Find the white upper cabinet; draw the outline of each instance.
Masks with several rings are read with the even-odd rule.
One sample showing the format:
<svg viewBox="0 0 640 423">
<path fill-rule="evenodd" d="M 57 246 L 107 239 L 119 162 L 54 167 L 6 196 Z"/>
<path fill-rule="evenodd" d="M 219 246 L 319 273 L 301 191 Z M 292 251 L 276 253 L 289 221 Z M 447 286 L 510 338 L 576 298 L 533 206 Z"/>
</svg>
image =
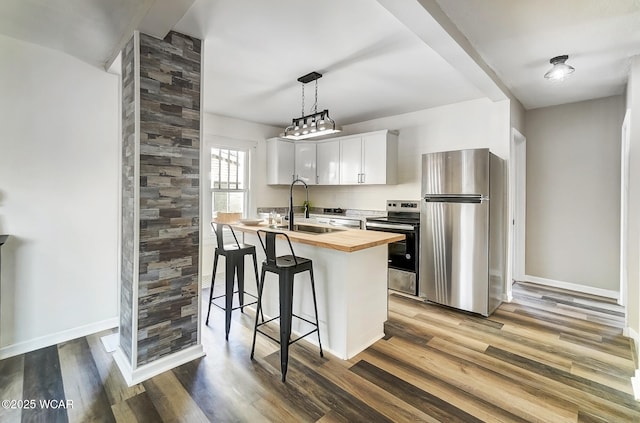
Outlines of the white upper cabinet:
<svg viewBox="0 0 640 423">
<path fill-rule="evenodd" d="M 397 184 L 397 146 L 398 142 L 397 138 L 397 134 L 386 131 L 379 131 L 374 133 L 364 134 L 362 142 L 363 146 L 363 172 L 362 183 L 367 184 Z"/>
<path fill-rule="evenodd" d="M 295 179 L 300 179 L 308 185 L 314 185 L 317 183 L 316 162 L 316 142 L 299 141 L 294 143 L 294 148 L 295 152 L 294 157 L 294 161 Z"/>
<path fill-rule="evenodd" d="M 356 136 L 354 137 L 343 137 L 339 140 L 340 144 L 340 184 L 357 184 L 361 183 L 363 169 L 362 168 L 362 136 Z"/>
<path fill-rule="evenodd" d="M 292 141 L 275 138 L 267 139 L 267 184 L 274 185 L 289 185 L 293 181 L 294 173 L 294 167 L 295 147 Z"/>
<path fill-rule="evenodd" d="M 395 184 L 397 172 L 397 134 L 385 130 L 358 135 L 358 136 L 340 138 L 340 183 L 349 185 L 356 184 Z"/>
<path fill-rule="evenodd" d="M 397 134 L 386 130 L 315 141 L 294 141 L 278 138 L 267 139 L 267 185 L 289 185 L 296 177 L 308 184 L 330 185 L 395 184 L 397 171 Z"/>
<path fill-rule="evenodd" d="M 337 139 L 329 141 L 319 141 L 316 145 L 317 172 L 319 185 L 336 185 L 340 183 L 340 141 Z"/>
</svg>

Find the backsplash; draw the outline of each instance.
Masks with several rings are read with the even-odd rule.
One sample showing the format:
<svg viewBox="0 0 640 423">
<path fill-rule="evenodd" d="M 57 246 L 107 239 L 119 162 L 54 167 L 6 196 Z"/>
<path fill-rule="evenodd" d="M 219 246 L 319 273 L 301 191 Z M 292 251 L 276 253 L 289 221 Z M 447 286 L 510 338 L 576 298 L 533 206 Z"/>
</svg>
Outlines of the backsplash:
<svg viewBox="0 0 640 423">
<path fill-rule="evenodd" d="M 309 213 L 314 215 L 339 216 L 363 219 L 367 217 L 372 217 L 387 216 L 387 211 L 373 210 L 349 209 L 342 209 L 342 213 L 329 212 L 325 210 L 330 208 L 318 207 L 310 207 Z M 289 210 L 288 206 L 283 207 L 257 207 L 257 215 L 273 212 L 283 215 L 287 215 Z M 304 212 L 303 206 L 294 206 L 294 213 L 299 214 Z"/>
</svg>

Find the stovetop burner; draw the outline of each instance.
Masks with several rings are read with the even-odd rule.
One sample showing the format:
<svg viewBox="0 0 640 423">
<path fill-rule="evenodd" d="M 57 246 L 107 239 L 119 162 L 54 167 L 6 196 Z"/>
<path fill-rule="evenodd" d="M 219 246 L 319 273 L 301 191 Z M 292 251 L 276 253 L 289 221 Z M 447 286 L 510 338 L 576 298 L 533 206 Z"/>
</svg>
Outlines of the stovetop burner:
<svg viewBox="0 0 640 423">
<path fill-rule="evenodd" d="M 404 224 L 419 225 L 420 221 L 420 201 L 394 200 L 387 200 L 387 217 L 376 217 L 366 218 L 367 222 L 393 223 Z"/>
</svg>

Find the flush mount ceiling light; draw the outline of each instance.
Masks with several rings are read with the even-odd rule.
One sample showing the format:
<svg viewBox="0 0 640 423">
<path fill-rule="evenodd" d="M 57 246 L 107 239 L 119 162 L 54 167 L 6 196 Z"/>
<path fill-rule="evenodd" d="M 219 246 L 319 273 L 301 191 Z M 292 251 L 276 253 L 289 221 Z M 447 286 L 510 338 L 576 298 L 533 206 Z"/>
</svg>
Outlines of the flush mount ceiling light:
<svg viewBox="0 0 640 423">
<path fill-rule="evenodd" d="M 328 108 L 318 113 L 317 108 L 318 84 L 317 80 L 322 77 L 322 73 L 312 72 L 297 79 L 302 84 L 302 108 L 301 117 L 292 119 L 292 124 L 285 129 L 280 137 L 296 140 L 311 138 L 340 132 L 340 129 L 337 129 L 334 121 L 330 118 Z M 304 104 L 304 97 L 305 85 L 315 80 L 315 101 L 313 107 L 313 113 L 305 115 Z"/>
<path fill-rule="evenodd" d="M 567 76 L 576 70 L 571 66 L 566 64 L 565 62 L 568 58 L 568 55 L 561 55 L 550 59 L 550 62 L 553 66 L 549 71 L 545 73 L 544 78 L 552 80 L 563 80 Z"/>
</svg>

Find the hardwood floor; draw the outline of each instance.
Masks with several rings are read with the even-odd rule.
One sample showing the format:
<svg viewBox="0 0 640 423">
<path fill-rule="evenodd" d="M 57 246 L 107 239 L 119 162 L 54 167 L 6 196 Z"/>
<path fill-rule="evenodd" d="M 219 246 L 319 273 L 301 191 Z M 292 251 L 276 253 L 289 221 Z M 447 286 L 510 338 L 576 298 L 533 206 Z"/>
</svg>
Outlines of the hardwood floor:
<svg viewBox="0 0 640 423">
<path fill-rule="evenodd" d="M 523 283 L 514 285 L 514 302 L 502 305 L 489 319 L 421 302 L 395 294 L 390 296 L 390 309 L 385 338 L 351 360 L 341 361 L 327 354 L 321 359 L 316 347 L 303 341 L 292 346 L 287 383 L 280 382 L 278 348 L 265 337 L 258 337 L 255 360 L 249 358 L 252 337 L 253 313 L 235 313 L 228 343 L 224 341 L 224 313 L 213 306 L 210 326 L 203 329 L 203 343 L 208 356 L 164 373 L 129 389 L 100 340 L 108 331 L 0 361 L 0 400 L 51 399 L 74 402 L 70 408 L 44 408 L 38 403 L 33 409 L 0 408 L 0 422 L 207 422 L 313 422 L 437 422 L 640 422 L 640 402 L 634 401 L 630 383 L 636 363 L 630 340 L 622 336 L 623 310 L 612 301 Z"/>
</svg>

